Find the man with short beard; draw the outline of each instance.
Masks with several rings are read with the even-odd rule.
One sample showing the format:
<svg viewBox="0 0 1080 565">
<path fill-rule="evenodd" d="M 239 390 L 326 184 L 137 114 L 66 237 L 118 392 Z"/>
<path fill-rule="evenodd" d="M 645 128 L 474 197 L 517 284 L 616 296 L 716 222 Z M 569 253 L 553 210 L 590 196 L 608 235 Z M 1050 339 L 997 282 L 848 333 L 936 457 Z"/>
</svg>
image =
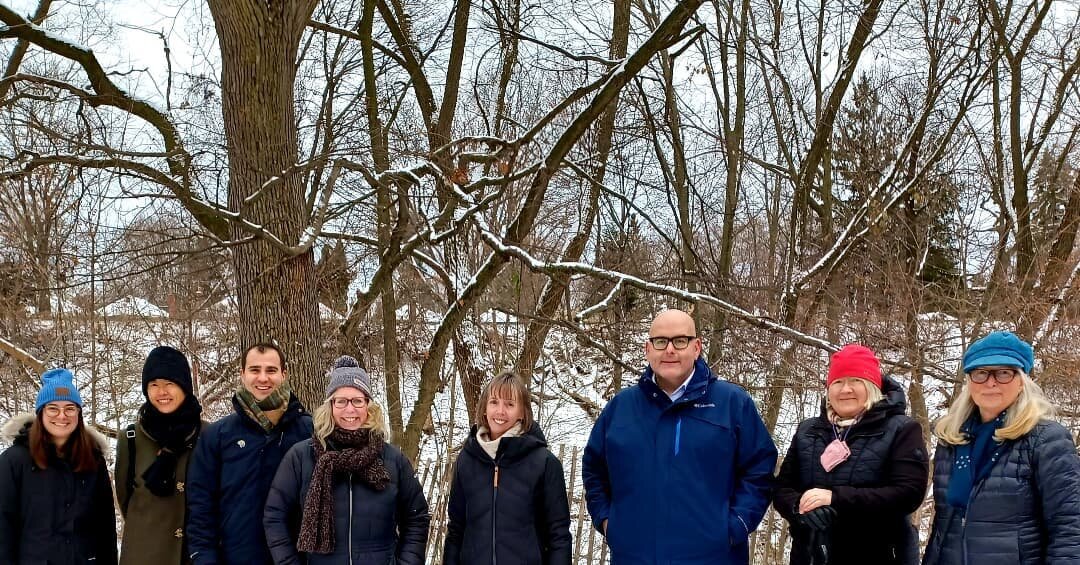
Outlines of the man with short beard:
<svg viewBox="0 0 1080 565">
<path fill-rule="evenodd" d="M 612 554 L 612 565 L 653 565 L 675 563 L 690 565 L 724 565 L 749 563 L 748 534 L 757 527 L 767 508 L 777 451 L 750 396 L 739 386 L 717 379 L 701 356 L 702 346 L 693 320 L 687 313 L 672 309 L 659 314 L 653 321 L 644 347 L 648 366 L 636 385 L 623 390 L 608 402 L 594 426 L 583 456 L 582 474 L 590 514 L 597 529 L 604 534 Z"/>
<path fill-rule="evenodd" d="M 285 356 L 276 345 L 266 343 L 252 345 L 244 352 L 240 376 L 241 386 L 233 397 L 234 412 L 207 427 L 200 437 L 188 474 L 188 543 L 193 565 L 259 565 L 272 563 L 261 521 L 264 506 L 274 476 L 281 461 L 292 445 L 312 436 L 312 418 L 288 388 Z"/>
</svg>

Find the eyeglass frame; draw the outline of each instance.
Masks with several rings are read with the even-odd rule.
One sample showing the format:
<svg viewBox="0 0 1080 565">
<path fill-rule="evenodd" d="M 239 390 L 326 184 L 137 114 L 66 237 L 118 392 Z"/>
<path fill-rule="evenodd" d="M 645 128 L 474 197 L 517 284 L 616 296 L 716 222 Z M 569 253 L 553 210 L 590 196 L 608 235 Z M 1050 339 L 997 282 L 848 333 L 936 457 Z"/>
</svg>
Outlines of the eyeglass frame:
<svg viewBox="0 0 1080 565">
<path fill-rule="evenodd" d="M 81 409 L 78 405 L 72 404 L 61 406 L 47 404 L 47 405 L 43 407 L 43 412 L 50 417 L 55 417 L 63 414 L 68 417 L 77 417 L 81 411 Z"/>
<path fill-rule="evenodd" d="M 684 335 L 678 336 L 653 336 L 646 339 L 655 351 L 662 351 L 666 350 L 669 343 L 676 350 L 684 350 L 688 348 L 693 341 L 693 340 L 698 339 L 698 336 Z M 681 347 L 678 346 L 674 340 L 687 339 L 686 343 Z M 657 345 L 656 340 L 663 340 L 663 347 Z"/>
<path fill-rule="evenodd" d="M 352 405 L 353 408 L 358 409 L 367 407 L 371 400 L 368 396 L 363 396 L 361 397 L 354 397 L 350 398 L 340 397 L 331 397 L 328 401 L 334 409 L 344 409 L 348 405 Z M 356 401 L 360 401 L 362 403 L 358 405 Z"/>
<path fill-rule="evenodd" d="M 1021 372 L 1018 368 L 1010 367 L 1003 367 L 991 369 L 978 368 L 968 372 L 968 377 L 972 383 L 979 384 L 984 384 L 988 382 L 992 376 L 994 380 L 997 384 L 1004 385 L 1011 383 Z M 999 376 L 999 372 L 1007 372 L 1008 376 L 1004 381 Z M 981 374 L 981 378 L 975 378 L 977 373 Z"/>
</svg>

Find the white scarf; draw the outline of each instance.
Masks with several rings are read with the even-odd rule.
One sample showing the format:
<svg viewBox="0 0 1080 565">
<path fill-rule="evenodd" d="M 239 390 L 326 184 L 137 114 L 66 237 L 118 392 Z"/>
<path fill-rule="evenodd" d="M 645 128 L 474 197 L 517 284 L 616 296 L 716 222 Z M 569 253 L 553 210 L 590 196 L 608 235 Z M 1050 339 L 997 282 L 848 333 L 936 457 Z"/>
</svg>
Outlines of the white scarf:
<svg viewBox="0 0 1080 565">
<path fill-rule="evenodd" d="M 499 437 L 494 440 L 490 439 L 490 431 L 484 426 L 480 426 L 477 433 L 477 441 L 487 454 L 494 460 L 496 457 L 501 440 L 506 437 L 519 437 L 522 433 L 522 423 L 519 421 Z"/>
</svg>

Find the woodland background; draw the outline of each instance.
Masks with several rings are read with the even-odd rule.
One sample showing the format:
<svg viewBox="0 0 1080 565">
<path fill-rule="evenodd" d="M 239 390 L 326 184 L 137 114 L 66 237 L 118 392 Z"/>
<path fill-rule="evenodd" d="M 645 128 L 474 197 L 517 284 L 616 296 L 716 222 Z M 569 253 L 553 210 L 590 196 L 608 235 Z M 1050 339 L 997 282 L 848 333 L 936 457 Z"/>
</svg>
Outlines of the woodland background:
<svg viewBox="0 0 1080 565">
<path fill-rule="evenodd" d="M 1036 345 L 1036 380 L 1047 390 L 1070 429 L 1078 430 L 1080 278 L 1080 8 L 1076 1 L 714 0 L 543 0 L 162 0 L 152 3 L 40 0 L 0 4 L 0 418 L 31 409 L 41 368 L 61 364 L 76 369 L 91 423 L 115 434 L 138 408 L 140 367 L 148 349 L 164 342 L 187 352 L 197 372 L 197 390 L 213 418 L 227 411 L 243 345 L 275 339 L 289 355 L 290 383 L 309 407 L 321 400 L 326 367 L 339 353 L 353 354 L 370 371 L 398 445 L 420 465 L 435 507 L 484 378 L 513 369 L 531 382 L 536 410 L 575 484 L 577 452 L 607 398 L 637 379 L 649 320 L 663 307 L 692 308 L 714 370 L 751 391 L 783 454 L 796 422 L 817 412 L 829 352 L 852 340 L 872 346 L 908 391 L 911 413 L 929 430 L 962 382 L 957 363 L 965 344 L 993 329 L 1012 329 Z M 779 563 L 787 540 L 783 522 L 771 513 L 755 538 L 755 563 Z M 600 555 L 602 543 L 589 537 L 577 547 L 583 564 Z"/>
</svg>

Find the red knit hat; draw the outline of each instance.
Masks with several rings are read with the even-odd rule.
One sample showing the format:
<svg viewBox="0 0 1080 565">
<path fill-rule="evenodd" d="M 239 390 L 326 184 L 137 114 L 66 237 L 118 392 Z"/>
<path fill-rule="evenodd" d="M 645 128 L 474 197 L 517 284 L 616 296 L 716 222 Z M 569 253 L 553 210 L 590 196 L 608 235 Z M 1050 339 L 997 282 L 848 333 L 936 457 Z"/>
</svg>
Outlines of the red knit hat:
<svg viewBox="0 0 1080 565">
<path fill-rule="evenodd" d="M 860 378 L 871 382 L 881 389 L 882 385 L 882 376 L 879 362 L 874 351 L 860 344 L 850 344 L 843 347 L 832 355 L 830 363 L 827 381 L 827 387 L 838 379 L 850 377 Z"/>
</svg>

